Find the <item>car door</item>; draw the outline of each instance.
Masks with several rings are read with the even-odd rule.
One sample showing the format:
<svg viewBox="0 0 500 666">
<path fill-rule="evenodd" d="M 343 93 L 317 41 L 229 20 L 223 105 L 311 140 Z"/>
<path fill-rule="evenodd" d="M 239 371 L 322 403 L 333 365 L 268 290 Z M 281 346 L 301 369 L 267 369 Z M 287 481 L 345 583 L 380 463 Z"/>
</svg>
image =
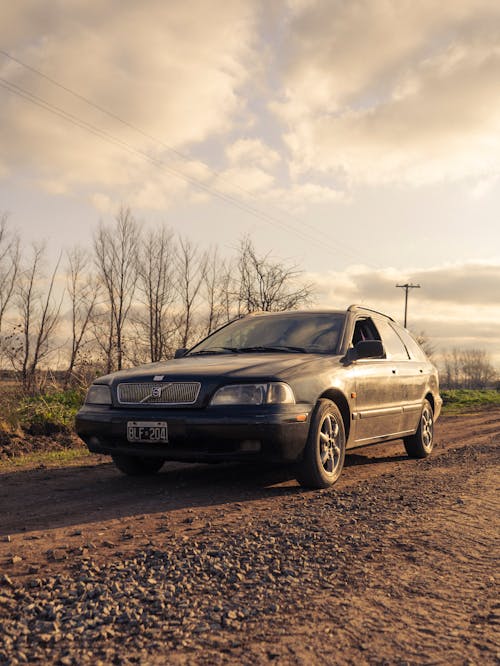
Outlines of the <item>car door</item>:
<svg viewBox="0 0 500 666">
<path fill-rule="evenodd" d="M 377 321 L 377 326 L 385 346 L 387 359 L 390 365 L 393 380 L 391 386 L 391 404 L 393 408 L 398 410 L 397 428 L 399 433 L 404 433 L 415 428 L 409 423 L 414 421 L 413 415 L 416 409 L 419 415 L 421 408 L 421 398 L 419 403 L 416 397 L 416 387 L 422 383 L 418 368 L 412 362 L 407 348 L 396 331 L 392 321 L 381 319 Z"/>
<path fill-rule="evenodd" d="M 406 363 L 401 375 L 404 379 L 406 387 L 406 403 L 403 407 L 403 430 L 407 432 L 414 432 L 418 424 L 422 410 L 423 401 L 429 386 L 433 367 L 423 350 L 419 346 L 407 330 L 391 321 L 391 326 L 402 340 L 410 356 L 410 360 Z"/>
<path fill-rule="evenodd" d="M 360 317 L 355 323 L 352 339 L 352 346 L 362 340 L 381 340 L 384 344 L 388 358 L 372 359 L 360 359 L 355 362 L 355 407 L 353 411 L 354 431 L 354 446 L 359 446 L 373 441 L 387 439 L 400 432 L 402 417 L 402 410 L 398 372 L 398 353 L 402 349 L 394 348 L 393 341 L 389 333 L 386 341 L 381 334 L 380 322 L 368 317 Z M 393 332 L 407 358 L 405 347 Z"/>
</svg>

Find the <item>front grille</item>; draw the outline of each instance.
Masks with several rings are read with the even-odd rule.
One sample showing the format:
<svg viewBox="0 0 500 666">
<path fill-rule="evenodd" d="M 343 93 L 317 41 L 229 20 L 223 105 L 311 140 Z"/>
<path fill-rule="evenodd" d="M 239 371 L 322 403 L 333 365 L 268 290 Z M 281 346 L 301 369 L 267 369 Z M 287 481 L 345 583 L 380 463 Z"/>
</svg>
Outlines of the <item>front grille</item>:
<svg viewBox="0 0 500 666">
<path fill-rule="evenodd" d="M 117 394 L 119 404 L 136 405 L 173 405 L 192 404 L 196 402 L 201 386 L 200 382 L 173 382 L 169 383 L 123 383 L 118 385 Z"/>
</svg>

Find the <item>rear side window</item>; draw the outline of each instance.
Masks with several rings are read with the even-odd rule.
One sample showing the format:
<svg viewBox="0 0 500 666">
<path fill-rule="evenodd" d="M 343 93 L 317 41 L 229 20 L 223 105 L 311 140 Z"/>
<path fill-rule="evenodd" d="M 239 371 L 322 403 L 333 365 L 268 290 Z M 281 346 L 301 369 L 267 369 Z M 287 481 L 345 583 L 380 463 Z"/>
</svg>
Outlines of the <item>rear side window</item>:
<svg viewBox="0 0 500 666">
<path fill-rule="evenodd" d="M 376 323 L 386 350 L 386 358 L 392 360 L 409 360 L 409 355 L 407 350 L 401 339 L 396 332 L 388 322 L 384 320 L 377 320 Z"/>
<path fill-rule="evenodd" d="M 418 361 L 428 361 L 427 357 L 425 353 L 420 346 L 409 332 L 405 329 L 399 326 L 395 326 L 396 331 L 399 336 L 403 341 L 410 354 L 411 358 Z"/>
</svg>

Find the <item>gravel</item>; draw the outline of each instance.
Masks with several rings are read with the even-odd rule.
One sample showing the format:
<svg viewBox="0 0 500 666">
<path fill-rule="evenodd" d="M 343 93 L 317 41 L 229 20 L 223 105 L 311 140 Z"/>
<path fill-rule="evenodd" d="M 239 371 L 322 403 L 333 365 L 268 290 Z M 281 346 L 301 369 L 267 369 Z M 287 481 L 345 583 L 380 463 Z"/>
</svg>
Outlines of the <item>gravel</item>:
<svg viewBox="0 0 500 666">
<path fill-rule="evenodd" d="M 341 594 L 345 586 L 363 586 L 367 562 L 377 551 L 374 531 L 384 527 L 375 517 L 380 514 L 381 504 L 394 508 L 394 494 L 399 499 L 399 488 L 394 478 L 388 478 L 383 493 L 368 485 L 359 491 L 346 492 L 322 491 L 288 504 L 278 517 L 245 522 L 238 531 L 205 525 L 195 537 L 169 535 L 161 547 L 149 546 L 126 557 L 117 544 L 105 540 L 101 546 L 110 551 L 107 563 L 98 565 L 91 556 L 62 550 L 47 551 L 47 560 L 73 559 L 70 572 L 48 577 L 32 577 L 24 584 L 17 584 L 4 574 L 0 595 L 0 613 L 3 631 L 0 640 L 0 662 L 12 664 L 34 661 L 66 664 L 103 663 L 129 664 L 142 662 L 144 650 L 154 652 L 155 645 L 174 650 L 202 644 L 212 647 L 237 640 L 242 633 L 258 635 L 261 625 L 269 626 L 282 609 L 304 612 L 314 607 L 315 596 L 325 591 Z M 396 517 L 393 510 L 385 520 L 386 529 L 402 518 L 403 502 Z M 414 512 L 416 502 L 406 502 L 406 512 Z"/>
<path fill-rule="evenodd" d="M 456 506 L 463 479 L 439 474 L 432 478 L 423 472 L 446 465 L 445 455 L 437 462 L 421 461 L 416 474 L 402 478 L 390 474 L 341 493 L 334 489 L 296 495 L 278 502 L 276 511 L 220 527 L 207 520 L 190 537 L 166 531 L 154 541 L 130 552 L 131 530 L 124 530 L 121 540 L 130 550 L 120 551 L 120 540 L 49 550 L 45 554 L 48 562 L 62 562 L 66 568 L 59 574 L 43 576 L 43 562 L 38 572 L 19 581 L 5 573 L 0 577 L 0 664 L 29 663 L 75 665 L 166 663 L 165 655 L 177 655 L 178 663 L 216 663 L 234 663 L 255 663 L 255 657 L 244 652 L 246 641 L 267 640 L 266 662 L 285 663 L 281 643 L 287 635 L 292 617 L 296 631 L 313 614 L 319 615 L 318 623 L 325 622 L 325 635 L 349 629 L 349 620 L 345 592 L 364 594 L 369 589 L 397 599 L 403 593 L 398 575 L 384 582 L 377 573 L 385 567 L 386 552 L 389 548 L 398 562 L 410 567 L 418 554 L 412 541 L 402 529 L 436 505 L 438 498 L 442 506 Z M 370 653 L 370 643 L 363 639 L 356 648 L 362 653 Z M 418 591 L 418 582 L 412 581 L 411 593 Z"/>
</svg>

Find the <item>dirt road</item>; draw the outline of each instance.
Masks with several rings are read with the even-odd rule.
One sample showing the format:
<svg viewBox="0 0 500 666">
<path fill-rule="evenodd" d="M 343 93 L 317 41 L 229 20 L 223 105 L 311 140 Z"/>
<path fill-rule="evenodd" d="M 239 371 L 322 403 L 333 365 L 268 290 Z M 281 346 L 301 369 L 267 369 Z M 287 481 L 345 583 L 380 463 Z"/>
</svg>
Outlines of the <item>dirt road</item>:
<svg viewBox="0 0 500 666">
<path fill-rule="evenodd" d="M 500 409 L 464 416 L 443 418 L 437 425 L 435 453 L 427 461 L 408 460 L 400 442 L 369 448 L 349 455 L 343 475 L 334 488 L 323 491 L 302 491 L 287 470 L 252 467 L 167 464 L 161 474 L 147 480 L 122 477 L 105 459 L 82 458 L 70 467 L 21 469 L 0 475 L 0 663 L 119 664 L 430 664 L 500 664 L 498 574 Z"/>
</svg>

